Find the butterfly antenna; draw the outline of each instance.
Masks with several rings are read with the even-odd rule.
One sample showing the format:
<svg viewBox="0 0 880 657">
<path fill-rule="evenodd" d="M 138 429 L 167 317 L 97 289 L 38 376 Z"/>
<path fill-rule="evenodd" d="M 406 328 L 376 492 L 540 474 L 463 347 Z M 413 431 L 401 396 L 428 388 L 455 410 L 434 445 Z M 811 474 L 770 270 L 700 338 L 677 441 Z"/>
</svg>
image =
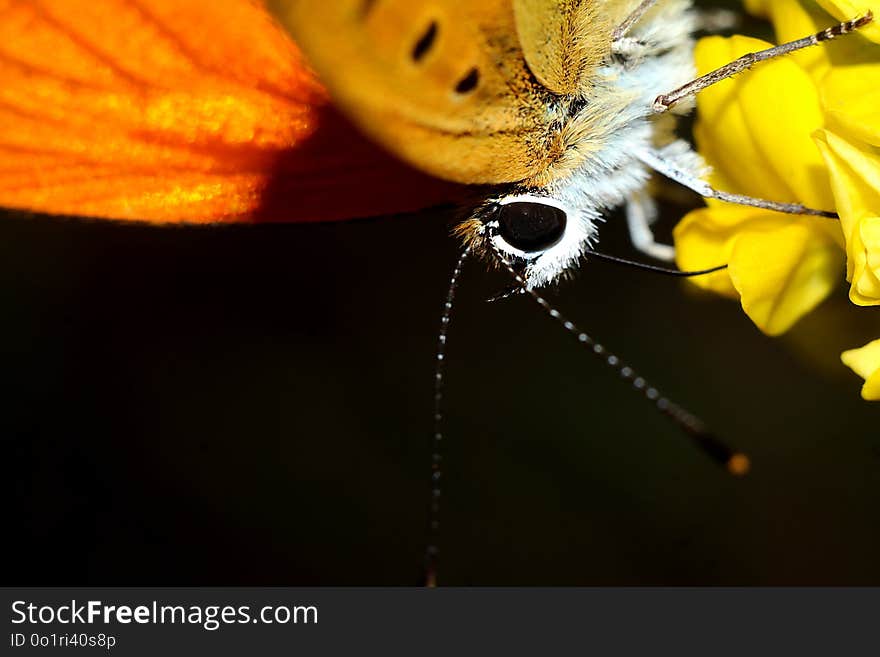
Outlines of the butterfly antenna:
<svg viewBox="0 0 880 657">
<path fill-rule="evenodd" d="M 723 466 L 733 475 L 740 476 L 748 472 L 750 466 L 749 457 L 718 439 L 700 419 L 662 395 L 659 390 L 648 382 L 620 359 L 562 315 L 542 296 L 528 287 L 524 278 L 492 242 L 488 239 L 486 243 L 491 247 L 502 266 L 509 272 L 519 286 L 552 318 L 557 321 L 585 347 L 595 356 L 617 372 L 626 381 L 630 381 L 634 390 L 654 405 L 660 412 L 671 420 L 705 453 L 716 462 Z"/>
<path fill-rule="evenodd" d="M 729 265 L 725 264 L 709 268 L 697 270 L 682 270 L 663 267 L 627 259 L 591 250 L 586 250 L 584 254 L 598 260 L 654 273 L 676 277 L 694 277 L 706 275 L 727 269 Z"/>
<path fill-rule="evenodd" d="M 428 538 L 425 556 L 425 586 L 432 588 L 437 586 L 438 560 L 439 551 L 438 542 L 440 527 L 440 507 L 442 475 L 442 455 L 443 435 L 442 431 L 445 358 L 448 332 L 451 321 L 453 306 L 463 266 L 471 251 L 469 245 L 463 251 L 458 259 L 450 278 L 441 320 L 437 344 L 434 379 L 434 402 L 433 429 L 431 445 L 431 479 Z"/>
</svg>

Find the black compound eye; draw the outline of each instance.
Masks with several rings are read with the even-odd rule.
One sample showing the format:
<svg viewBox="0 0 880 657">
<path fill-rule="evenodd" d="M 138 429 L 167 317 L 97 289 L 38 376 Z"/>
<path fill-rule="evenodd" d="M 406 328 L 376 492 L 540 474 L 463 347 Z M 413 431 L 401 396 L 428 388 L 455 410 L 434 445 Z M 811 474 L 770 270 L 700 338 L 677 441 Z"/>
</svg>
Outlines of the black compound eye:
<svg viewBox="0 0 880 657">
<path fill-rule="evenodd" d="M 543 251 L 559 241 L 565 231 L 566 223 L 566 213 L 557 207 L 537 202 L 514 202 L 501 206 L 498 218 L 500 236 L 512 247 L 525 252 Z"/>
</svg>

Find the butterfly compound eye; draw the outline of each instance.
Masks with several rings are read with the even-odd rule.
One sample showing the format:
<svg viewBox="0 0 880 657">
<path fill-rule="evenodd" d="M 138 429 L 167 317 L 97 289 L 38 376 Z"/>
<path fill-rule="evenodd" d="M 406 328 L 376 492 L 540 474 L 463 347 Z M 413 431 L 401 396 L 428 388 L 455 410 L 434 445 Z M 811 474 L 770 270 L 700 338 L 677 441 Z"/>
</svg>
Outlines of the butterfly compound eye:
<svg viewBox="0 0 880 657">
<path fill-rule="evenodd" d="M 498 217 L 500 236 L 513 248 L 526 252 L 542 251 L 552 246 L 560 240 L 565 230 L 567 218 L 564 211 L 554 206 L 533 202 L 512 202 L 501 207 Z"/>
</svg>

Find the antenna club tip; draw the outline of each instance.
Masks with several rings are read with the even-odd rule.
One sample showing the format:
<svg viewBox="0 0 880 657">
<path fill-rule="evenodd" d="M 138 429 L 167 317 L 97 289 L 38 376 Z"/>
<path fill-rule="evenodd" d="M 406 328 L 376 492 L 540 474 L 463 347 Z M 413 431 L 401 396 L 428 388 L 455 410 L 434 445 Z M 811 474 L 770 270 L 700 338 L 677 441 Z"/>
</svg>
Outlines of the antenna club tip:
<svg viewBox="0 0 880 657">
<path fill-rule="evenodd" d="M 727 469 L 732 475 L 740 477 L 749 473 L 751 466 L 748 456 L 742 453 L 734 453 L 728 460 L 726 464 Z"/>
</svg>

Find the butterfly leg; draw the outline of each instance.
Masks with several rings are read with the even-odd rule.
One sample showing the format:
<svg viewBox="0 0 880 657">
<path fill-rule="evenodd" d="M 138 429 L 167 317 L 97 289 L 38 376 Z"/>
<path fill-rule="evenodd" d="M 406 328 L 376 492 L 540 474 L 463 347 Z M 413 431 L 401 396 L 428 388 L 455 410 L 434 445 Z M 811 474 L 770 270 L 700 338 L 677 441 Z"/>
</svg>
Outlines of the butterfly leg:
<svg viewBox="0 0 880 657">
<path fill-rule="evenodd" d="M 716 199 L 732 203 L 785 213 L 828 217 L 838 219 L 837 213 L 809 208 L 800 204 L 790 203 L 784 203 L 727 192 L 715 189 L 697 175 L 671 158 L 665 157 L 663 153 L 649 149 L 643 149 L 634 154 L 641 162 L 662 175 L 696 192 L 705 198 Z"/>
<path fill-rule="evenodd" d="M 494 303 L 499 301 L 526 293 L 526 289 L 517 285 L 512 286 L 508 286 L 486 300 L 487 303 Z"/>
<path fill-rule="evenodd" d="M 629 31 L 658 0 L 643 0 L 618 27 L 613 30 L 612 35 L 612 42 L 618 42 L 623 40 Z"/>
<path fill-rule="evenodd" d="M 674 261 L 675 251 L 673 246 L 657 242 L 650 227 L 657 220 L 657 208 L 655 202 L 647 192 L 640 191 L 631 195 L 627 201 L 626 208 L 626 217 L 631 241 L 634 247 L 641 252 L 656 259 L 667 262 Z"/>
<path fill-rule="evenodd" d="M 870 11 L 863 16 L 828 28 L 822 31 L 803 38 L 760 51 L 749 53 L 674 90 L 657 97 L 653 104 L 653 110 L 658 113 L 664 112 L 686 97 L 693 95 L 710 86 L 750 68 L 754 64 L 797 51 L 852 32 L 872 22 L 873 16 Z"/>
</svg>

